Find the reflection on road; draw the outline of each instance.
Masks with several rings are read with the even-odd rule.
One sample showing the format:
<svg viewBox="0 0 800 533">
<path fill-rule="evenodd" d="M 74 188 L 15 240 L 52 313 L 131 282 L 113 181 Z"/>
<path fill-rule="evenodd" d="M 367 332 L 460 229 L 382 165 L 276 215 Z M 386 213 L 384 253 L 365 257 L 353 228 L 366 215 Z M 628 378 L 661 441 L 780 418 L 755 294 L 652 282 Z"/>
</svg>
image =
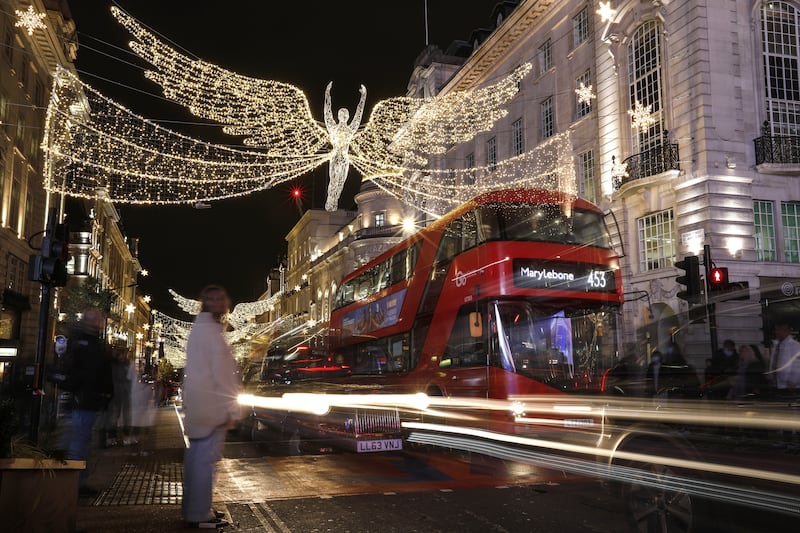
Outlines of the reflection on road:
<svg viewBox="0 0 800 533">
<path fill-rule="evenodd" d="M 261 400 L 256 397 L 241 398 L 244 404 L 319 415 L 338 408 L 381 409 L 394 406 L 400 413 L 406 442 L 478 453 L 492 457 L 605 479 L 623 485 L 646 487 L 800 516 L 800 466 L 794 455 L 797 451 L 795 438 L 800 434 L 800 414 L 798 404 L 789 402 L 770 404 L 622 399 L 594 396 L 526 396 L 501 400 L 431 397 L 422 394 L 402 395 L 287 394 L 281 398 Z"/>
</svg>

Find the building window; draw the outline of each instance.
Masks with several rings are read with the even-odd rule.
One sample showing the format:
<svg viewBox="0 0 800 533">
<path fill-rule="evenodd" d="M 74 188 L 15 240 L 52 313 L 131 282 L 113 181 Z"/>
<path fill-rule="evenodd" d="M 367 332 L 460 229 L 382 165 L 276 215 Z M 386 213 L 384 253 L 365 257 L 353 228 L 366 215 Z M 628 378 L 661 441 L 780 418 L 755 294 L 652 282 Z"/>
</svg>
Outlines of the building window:
<svg viewBox="0 0 800 533">
<path fill-rule="evenodd" d="M 549 70 L 552 66 L 552 57 L 551 40 L 549 39 L 539 47 L 538 51 L 540 70 L 540 74 L 542 74 Z"/>
<path fill-rule="evenodd" d="M 629 86 L 629 102 L 632 109 L 637 101 L 644 107 L 648 106 L 656 121 L 650 128 L 643 132 L 638 129 L 632 130 L 636 133 L 635 144 L 639 153 L 662 144 L 663 117 L 661 39 L 662 29 L 660 24 L 655 21 L 649 21 L 638 28 L 632 35 L 628 50 Z"/>
<path fill-rule="evenodd" d="M 589 114 L 592 110 L 591 99 L 584 102 L 579 101 L 579 97 L 577 93 L 575 94 L 576 110 L 576 119 L 579 119 Z M 575 84 L 575 90 L 582 86 L 585 87 L 589 87 L 591 83 L 590 71 L 587 69 L 583 74 L 576 79 Z"/>
<path fill-rule="evenodd" d="M 497 148 L 496 137 L 491 137 L 487 142 L 487 162 L 488 169 L 491 173 L 496 169 L 497 161 Z"/>
<path fill-rule="evenodd" d="M 21 294 L 25 294 L 25 285 L 28 263 L 15 255 L 8 254 L 8 264 L 6 278 L 5 288 L 9 289 Z"/>
<path fill-rule="evenodd" d="M 512 123 L 512 145 L 513 155 L 516 156 L 520 155 L 525 151 L 524 134 L 522 118 L 519 118 Z"/>
<path fill-rule="evenodd" d="M 23 198 L 22 194 L 24 181 L 25 163 L 21 157 L 16 155 L 11 182 L 11 190 L 7 224 L 17 235 L 20 235 L 22 222 L 20 216 L 22 206 Z"/>
<path fill-rule="evenodd" d="M 673 211 L 671 209 L 652 214 L 638 219 L 638 238 L 640 262 L 640 271 L 645 272 L 668 267 L 673 265 L 675 252 L 674 245 Z"/>
<path fill-rule="evenodd" d="M 382 227 L 386 225 L 386 223 L 385 212 L 379 212 L 374 214 L 374 226 L 377 227 Z"/>
<path fill-rule="evenodd" d="M 465 183 L 468 185 L 474 185 L 476 182 L 476 178 L 474 169 L 475 165 L 475 156 L 473 152 L 468 153 L 465 159 L 465 167 L 467 171 L 465 175 Z"/>
<path fill-rule="evenodd" d="M 587 7 L 586 7 L 573 18 L 573 49 L 588 39 L 589 33 L 589 20 Z"/>
<path fill-rule="evenodd" d="M 27 60 L 23 59 L 20 70 L 20 79 L 25 91 L 28 92 L 29 72 L 29 64 Z"/>
<path fill-rule="evenodd" d="M 784 261 L 794 263 L 800 262 L 800 203 L 782 203 L 781 207 L 782 223 L 784 235 Z"/>
<path fill-rule="evenodd" d="M 578 192 L 581 197 L 593 203 L 597 204 L 597 187 L 595 175 L 595 167 L 593 151 L 589 150 L 578 155 L 578 170 L 577 174 L 578 182 Z"/>
<path fill-rule="evenodd" d="M 759 261 L 777 261 L 773 201 L 755 200 L 753 205 L 754 217 L 754 234 L 757 257 Z"/>
<path fill-rule="evenodd" d="M 9 65 L 13 68 L 14 64 L 14 33 L 10 26 L 6 25 L 3 46 L 3 54 L 5 58 Z"/>
<path fill-rule="evenodd" d="M 540 104 L 540 128 L 541 138 L 544 139 L 551 137 L 554 133 L 554 121 L 553 98 L 551 95 Z"/>
<path fill-rule="evenodd" d="M 798 12 L 792 5 L 784 2 L 762 2 L 761 33 L 763 55 L 766 103 L 766 114 L 769 119 L 772 135 L 800 135 L 800 71 L 798 67 L 800 42 Z"/>
</svg>

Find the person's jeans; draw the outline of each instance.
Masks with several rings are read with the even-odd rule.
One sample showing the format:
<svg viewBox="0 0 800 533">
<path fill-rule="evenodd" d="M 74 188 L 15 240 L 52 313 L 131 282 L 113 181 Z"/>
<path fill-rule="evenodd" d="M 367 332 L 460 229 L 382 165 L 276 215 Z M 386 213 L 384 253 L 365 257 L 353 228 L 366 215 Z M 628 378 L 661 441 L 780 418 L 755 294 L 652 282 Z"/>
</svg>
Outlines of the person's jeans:
<svg viewBox="0 0 800 533">
<path fill-rule="evenodd" d="M 213 484 L 215 469 L 215 463 L 221 459 L 226 432 L 225 428 L 218 428 L 208 437 L 200 439 L 189 439 L 189 447 L 185 450 L 183 465 L 183 486 L 182 511 L 184 519 L 188 522 L 201 522 L 213 518 L 212 511 Z"/>
<path fill-rule="evenodd" d="M 71 416 L 71 422 L 70 439 L 68 447 L 68 459 L 75 460 L 87 461 L 91 447 L 93 432 L 93 428 L 98 412 L 91 410 L 74 409 Z M 79 473 L 79 484 L 81 487 L 85 486 L 88 475 L 88 466 Z"/>
</svg>

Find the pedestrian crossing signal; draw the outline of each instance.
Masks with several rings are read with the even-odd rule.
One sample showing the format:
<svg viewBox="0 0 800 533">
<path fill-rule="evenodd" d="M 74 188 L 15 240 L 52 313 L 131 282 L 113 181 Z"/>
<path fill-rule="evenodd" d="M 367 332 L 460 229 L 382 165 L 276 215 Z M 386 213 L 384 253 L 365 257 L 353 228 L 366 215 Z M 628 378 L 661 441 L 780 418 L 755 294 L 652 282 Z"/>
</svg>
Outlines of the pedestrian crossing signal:
<svg viewBox="0 0 800 533">
<path fill-rule="evenodd" d="M 730 287 L 728 272 L 728 268 L 722 267 L 714 267 L 709 270 L 708 279 L 708 287 L 709 291 L 727 291 Z"/>
</svg>

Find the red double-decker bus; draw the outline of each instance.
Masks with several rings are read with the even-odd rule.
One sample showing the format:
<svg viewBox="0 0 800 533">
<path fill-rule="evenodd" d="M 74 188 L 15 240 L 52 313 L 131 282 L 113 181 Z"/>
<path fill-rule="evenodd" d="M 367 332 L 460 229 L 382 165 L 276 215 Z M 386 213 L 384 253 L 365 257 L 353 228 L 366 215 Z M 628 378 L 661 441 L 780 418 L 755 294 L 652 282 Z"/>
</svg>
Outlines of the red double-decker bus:
<svg viewBox="0 0 800 533">
<path fill-rule="evenodd" d="M 333 361 L 351 368 L 351 381 L 363 380 L 388 392 L 418 391 L 433 395 L 503 399 L 519 395 L 598 391 L 604 369 L 611 367 L 617 354 L 616 323 L 623 297 L 619 261 L 612 248 L 601 210 L 582 199 L 551 191 L 526 189 L 494 191 L 479 195 L 347 276 L 339 288 L 330 319 L 330 347 Z"/>
</svg>

